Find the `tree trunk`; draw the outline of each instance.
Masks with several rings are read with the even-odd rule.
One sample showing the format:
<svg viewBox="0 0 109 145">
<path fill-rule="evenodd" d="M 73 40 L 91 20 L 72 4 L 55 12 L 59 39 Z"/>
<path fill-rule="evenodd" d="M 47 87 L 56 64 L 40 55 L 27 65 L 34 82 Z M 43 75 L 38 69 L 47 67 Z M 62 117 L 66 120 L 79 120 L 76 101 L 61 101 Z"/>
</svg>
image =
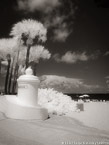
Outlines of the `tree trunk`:
<svg viewBox="0 0 109 145">
<path fill-rule="evenodd" d="M 36 76 L 37 64 L 36 62 L 34 65 L 33 71 L 33 75 L 35 75 Z"/>
<path fill-rule="evenodd" d="M 16 87 L 18 75 L 18 70 L 19 66 L 18 63 L 19 57 L 20 49 L 18 49 L 17 57 L 14 71 L 13 78 L 12 92 L 12 94 L 13 94 L 17 93 L 14 91 L 16 91 Z"/>
<path fill-rule="evenodd" d="M 16 64 L 13 77 L 13 83 L 12 90 L 12 94 L 13 94 L 17 93 L 15 92 L 16 88 L 17 80 L 17 76 L 18 68 L 19 68 L 18 64 Z"/>
<path fill-rule="evenodd" d="M 12 62 L 10 75 L 9 80 L 9 82 L 8 91 L 10 95 L 12 92 L 12 81 L 13 71 L 13 67 L 15 58 L 13 58 L 13 62 Z"/>
<path fill-rule="evenodd" d="M 8 64 L 6 76 L 5 81 L 5 90 L 4 91 L 6 95 L 8 92 L 8 85 L 9 73 L 11 60 L 9 57 L 8 62 Z"/>
<path fill-rule="evenodd" d="M 1 58 L 0 60 L 0 75 L 1 73 Z"/>
<path fill-rule="evenodd" d="M 33 71 L 33 75 L 36 76 L 37 67 L 38 63 L 34 62 L 33 65 L 33 69 L 32 67 Z"/>
<path fill-rule="evenodd" d="M 30 65 L 33 71 L 33 75 L 36 76 L 37 67 L 38 63 L 34 61 L 32 61 L 29 63 L 29 67 Z"/>
<path fill-rule="evenodd" d="M 29 44 L 27 48 L 26 59 L 26 68 L 28 68 L 29 64 L 29 58 L 30 50 L 31 46 Z"/>
</svg>

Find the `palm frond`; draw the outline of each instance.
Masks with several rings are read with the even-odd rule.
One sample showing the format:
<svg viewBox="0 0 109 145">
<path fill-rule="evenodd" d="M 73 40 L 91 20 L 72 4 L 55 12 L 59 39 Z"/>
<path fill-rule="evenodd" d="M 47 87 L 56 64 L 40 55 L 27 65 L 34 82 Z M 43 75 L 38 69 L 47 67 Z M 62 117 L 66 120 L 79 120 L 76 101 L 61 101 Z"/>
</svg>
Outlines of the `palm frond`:
<svg viewBox="0 0 109 145">
<path fill-rule="evenodd" d="M 39 22 L 31 19 L 27 19 L 29 20 L 22 20 L 22 21 L 15 24 L 14 25 L 11 31 L 10 35 L 12 36 L 16 36 L 20 38 L 23 36 L 21 35 L 24 35 L 30 38 L 35 39 L 36 36 L 38 36 L 38 40 L 42 40 L 42 42 L 45 42 L 47 38 L 46 37 L 47 30 L 42 23 Z"/>
<path fill-rule="evenodd" d="M 12 56 L 14 55 L 16 48 L 17 50 L 17 44 L 16 46 L 17 42 L 15 38 L 11 38 L 7 39 L 3 38 L 4 39 L 0 39 L 0 58 L 2 59 L 6 59 L 8 53 L 9 54 Z"/>
<path fill-rule="evenodd" d="M 38 62 L 40 58 L 41 59 L 49 59 L 51 55 L 49 51 L 42 46 L 41 45 L 37 45 L 32 47 L 31 48 L 30 53 L 29 60 L 32 61 Z"/>
</svg>

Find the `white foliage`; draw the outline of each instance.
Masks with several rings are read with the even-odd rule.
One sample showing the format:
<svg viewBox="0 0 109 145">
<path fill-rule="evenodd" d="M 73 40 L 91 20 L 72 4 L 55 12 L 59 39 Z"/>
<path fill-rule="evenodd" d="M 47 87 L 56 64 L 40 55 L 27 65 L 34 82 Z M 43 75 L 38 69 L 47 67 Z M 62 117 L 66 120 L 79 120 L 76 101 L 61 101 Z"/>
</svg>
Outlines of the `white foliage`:
<svg viewBox="0 0 109 145">
<path fill-rule="evenodd" d="M 12 36 L 16 36 L 20 38 L 22 35 L 23 34 L 27 35 L 28 37 L 33 39 L 37 36 L 38 36 L 38 40 L 43 40 L 41 41 L 45 42 L 47 38 L 46 37 L 47 30 L 46 29 L 43 25 L 43 24 L 37 21 L 30 19 L 26 20 L 24 20 L 20 22 L 19 22 L 13 26 L 12 30 L 10 34 Z"/>
<path fill-rule="evenodd" d="M 7 39 L 3 38 L 4 39 L 0 39 L 0 58 L 5 59 L 6 59 L 7 54 L 11 54 L 12 57 L 17 49 L 17 47 L 16 43 L 17 43 L 16 39 L 12 38 Z"/>
<path fill-rule="evenodd" d="M 22 46 L 19 53 L 19 58 L 18 63 L 21 65 L 25 65 L 26 56 L 27 48 Z"/>
<path fill-rule="evenodd" d="M 49 114 L 65 115 L 67 115 L 67 113 L 72 112 L 76 110 L 76 102 L 71 99 L 68 95 L 65 95 L 61 93 L 54 90 L 55 89 L 48 88 L 50 89 L 39 89 L 38 92 L 38 103 L 43 107 L 47 109 Z"/>
<path fill-rule="evenodd" d="M 50 52 L 42 46 L 40 45 L 35 45 L 37 46 L 32 46 L 30 50 L 29 60 L 30 62 L 33 61 L 38 62 L 40 58 L 41 59 L 45 59 L 43 60 L 48 59 L 52 56 L 51 55 Z M 22 48 L 19 54 L 19 64 L 23 64 L 21 65 L 25 64 L 26 57 L 26 53 L 27 51 L 26 47 L 21 46 L 23 47 Z"/>
<path fill-rule="evenodd" d="M 49 59 L 51 56 L 50 52 L 42 46 L 40 45 L 35 46 L 31 47 L 30 52 L 29 60 L 32 61 L 38 62 L 40 58 L 45 59 Z"/>
</svg>

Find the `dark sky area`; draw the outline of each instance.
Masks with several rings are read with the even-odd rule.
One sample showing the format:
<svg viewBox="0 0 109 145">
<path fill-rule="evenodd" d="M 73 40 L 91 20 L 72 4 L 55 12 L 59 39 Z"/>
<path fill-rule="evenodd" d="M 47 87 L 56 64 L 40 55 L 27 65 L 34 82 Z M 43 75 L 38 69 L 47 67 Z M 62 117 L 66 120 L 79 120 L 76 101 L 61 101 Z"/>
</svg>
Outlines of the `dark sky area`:
<svg viewBox="0 0 109 145">
<path fill-rule="evenodd" d="M 55 26 L 50 27 L 49 26 L 48 33 L 48 39 L 45 45 L 49 50 L 52 54 L 53 57 L 49 60 L 45 61 L 41 61 L 38 67 L 37 73 L 40 77 L 40 75 L 51 75 L 64 76 L 68 78 L 72 78 L 81 79 L 85 82 L 83 83 L 91 86 L 97 86 L 93 92 L 99 92 L 104 93 L 109 92 L 108 84 L 109 74 L 109 8 L 108 1 L 104 0 L 75 0 L 75 12 L 72 17 L 70 17 L 65 23 L 69 28 L 65 27 L 67 34 L 70 33 L 63 41 L 57 41 L 56 36 L 52 38 L 53 32 L 54 27 L 58 30 Z M 10 30 L 14 24 L 23 19 L 32 18 L 37 20 L 41 20 L 43 23 L 43 17 L 41 11 L 37 8 L 33 11 L 29 10 L 29 3 L 27 7 L 23 7 L 24 3 L 21 5 L 21 0 L 1 0 L 0 3 L 0 38 L 4 38 L 9 37 Z M 46 13 L 47 19 L 47 21 L 50 16 L 50 12 Z M 74 0 L 68 0 L 71 4 Z M 69 15 L 67 9 L 65 15 Z M 67 56 L 65 58 L 65 53 L 69 52 Z M 63 9 L 67 6 L 63 4 Z M 58 13 L 61 18 L 61 14 Z M 52 8 L 56 11 L 54 7 Z M 71 23 L 73 19 L 73 24 Z M 57 57 L 53 56 L 57 55 Z M 36 0 L 31 0 L 34 1 Z M 40 0 L 43 1 L 45 0 Z M 71 29 L 71 34 L 70 32 Z"/>
</svg>

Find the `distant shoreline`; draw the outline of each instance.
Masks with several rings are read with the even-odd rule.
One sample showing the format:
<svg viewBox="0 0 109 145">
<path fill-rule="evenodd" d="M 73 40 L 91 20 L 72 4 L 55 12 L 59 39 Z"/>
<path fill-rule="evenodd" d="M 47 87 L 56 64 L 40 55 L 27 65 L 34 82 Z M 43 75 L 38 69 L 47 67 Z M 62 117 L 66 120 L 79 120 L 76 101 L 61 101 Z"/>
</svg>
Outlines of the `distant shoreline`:
<svg viewBox="0 0 109 145">
<path fill-rule="evenodd" d="M 104 100 L 109 101 L 109 93 L 86 93 L 90 96 L 87 98 L 82 98 L 84 99 L 88 99 L 93 100 L 94 99 L 99 101 L 102 100 L 103 101 Z M 75 100 L 79 99 L 79 96 L 84 95 L 83 93 L 63 93 L 69 96 L 73 99 Z"/>
</svg>

